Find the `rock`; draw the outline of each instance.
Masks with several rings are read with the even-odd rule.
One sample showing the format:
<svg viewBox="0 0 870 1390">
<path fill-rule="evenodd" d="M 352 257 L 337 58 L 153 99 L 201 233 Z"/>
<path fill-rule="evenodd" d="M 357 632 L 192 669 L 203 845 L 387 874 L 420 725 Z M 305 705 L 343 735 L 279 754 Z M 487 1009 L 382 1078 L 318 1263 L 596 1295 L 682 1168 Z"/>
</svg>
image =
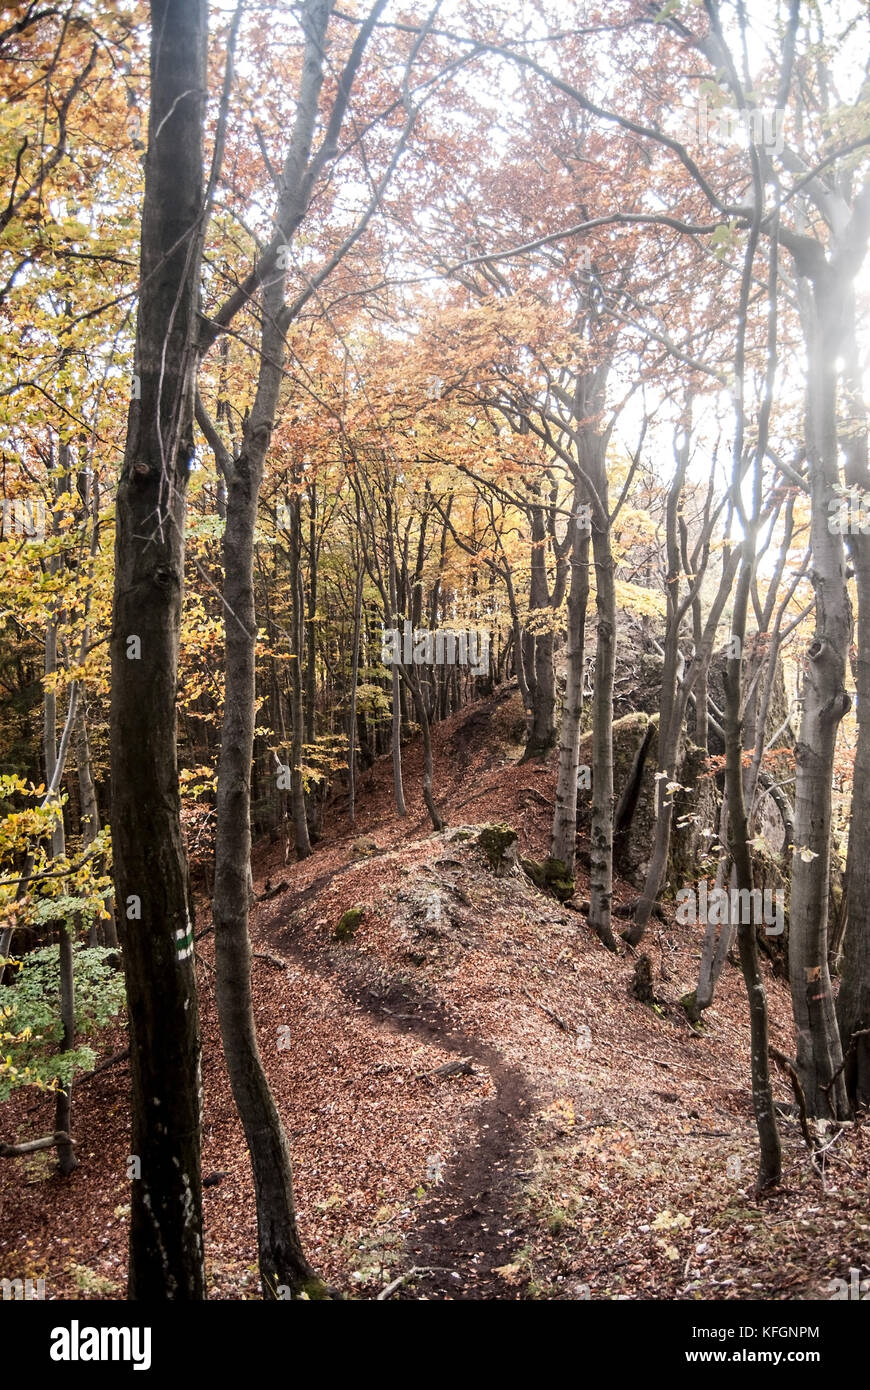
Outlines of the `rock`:
<svg viewBox="0 0 870 1390">
<path fill-rule="evenodd" d="M 221 1181 L 229 1176 L 229 1173 L 224 1171 L 214 1171 L 202 1179 L 202 1187 L 207 1188 L 219 1185 Z"/>
<path fill-rule="evenodd" d="M 575 886 L 573 878 L 569 876 L 565 863 L 560 859 L 548 857 L 542 861 L 527 859 L 520 859 L 521 867 L 541 891 L 551 893 L 561 902 L 566 902 L 574 896 Z"/>
<path fill-rule="evenodd" d="M 362 837 L 351 844 L 351 854 L 353 858 L 369 858 L 381 852 L 381 848 L 375 840 L 371 837 Z"/>
<path fill-rule="evenodd" d="M 570 910 L 584 915 L 588 915 L 590 908 L 590 904 L 589 899 L 580 899 L 576 894 L 565 901 L 564 906 Z"/>
<path fill-rule="evenodd" d="M 365 909 L 361 906 L 356 906 L 346 911 L 339 920 L 334 932 L 334 939 L 344 941 L 351 939 L 357 930 L 364 915 Z"/>
<path fill-rule="evenodd" d="M 516 843 L 518 834 L 504 823 L 496 823 L 484 827 L 478 835 L 477 844 L 483 851 L 491 867 L 497 875 L 503 875 L 516 865 L 517 859 Z"/>
</svg>

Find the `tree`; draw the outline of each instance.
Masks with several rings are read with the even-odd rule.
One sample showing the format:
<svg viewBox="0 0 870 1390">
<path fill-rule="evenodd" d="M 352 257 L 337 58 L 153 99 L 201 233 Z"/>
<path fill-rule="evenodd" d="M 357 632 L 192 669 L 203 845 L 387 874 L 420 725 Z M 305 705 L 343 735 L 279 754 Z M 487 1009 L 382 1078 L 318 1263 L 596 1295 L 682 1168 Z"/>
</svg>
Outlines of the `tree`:
<svg viewBox="0 0 870 1390">
<path fill-rule="evenodd" d="M 176 739 L 178 651 L 184 574 L 186 492 L 192 456 L 200 265 L 204 233 L 203 130 L 206 93 L 207 6 L 204 0 L 153 0 L 151 7 L 151 80 L 133 389 L 123 465 L 117 491 L 111 705 L 112 827 L 115 884 L 126 981 L 130 1036 L 133 1179 L 130 1238 L 130 1297 L 139 1300 L 193 1300 L 204 1298 L 200 1160 L 201 1114 L 200 1042 L 187 866 L 180 819 Z"/>
</svg>

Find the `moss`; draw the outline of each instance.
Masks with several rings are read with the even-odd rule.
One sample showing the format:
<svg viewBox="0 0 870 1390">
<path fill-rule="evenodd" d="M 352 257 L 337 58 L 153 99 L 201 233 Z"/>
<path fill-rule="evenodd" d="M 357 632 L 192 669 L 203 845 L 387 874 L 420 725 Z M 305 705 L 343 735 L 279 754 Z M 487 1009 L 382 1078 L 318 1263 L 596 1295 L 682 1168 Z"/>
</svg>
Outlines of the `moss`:
<svg viewBox="0 0 870 1390">
<path fill-rule="evenodd" d="M 364 914 L 365 909 L 361 906 L 356 906 L 346 911 L 340 919 L 335 929 L 334 936 L 337 940 L 345 941 L 352 938 L 359 926 Z"/>
<path fill-rule="evenodd" d="M 512 845 L 517 841 L 517 833 L 507 825 L 503 823 L 497 823 L 486 826 L 482 829 L 478 837 L 477 843 L 486 856 L 491 867 L 496 870 L 502 867 L 508 855 Z"/>
<path fill-rule="evenodd" d="M 698 1005 L 696 991 L 693 990 L 681 997 L 679 1001 L 691 1023 L 696 1025 L 701 1022 L 702 1012 Z"/>
<path fill-rule="evenodd" d="M 562 902 L 573 896 L 575 889 L 574 879 L 570 877 L 565 862 L 558 858 L 548 857 L 543 860 L 521 859 L 520 863 L 525 872 L 542 892 L 549 892 Z"/>
<path fill-rule="evenodd" d="M 328 1286 L 319 1278 L 313 1277 L 303 1284 L 300 1296 L 306 1298 L 311 1301 L 331 1301 L 334 1297 Z"/>
</svg>

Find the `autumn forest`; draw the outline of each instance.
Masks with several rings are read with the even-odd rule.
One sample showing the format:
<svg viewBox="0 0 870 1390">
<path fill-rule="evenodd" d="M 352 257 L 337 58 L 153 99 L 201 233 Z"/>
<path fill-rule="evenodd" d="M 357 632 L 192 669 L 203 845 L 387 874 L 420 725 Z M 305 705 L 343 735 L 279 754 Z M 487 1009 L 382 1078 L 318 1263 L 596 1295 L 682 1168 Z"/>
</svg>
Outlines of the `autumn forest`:
<svg viewBox="0 0 870 1390">
<path fill-rule="evenodd" d="M 490 0 L 19 0 L 0 9 L 0 1302 L 54 1303 L 40 1364 L 116 1359 L 153 1372 L 152 1352 L 117 1304 L 479 1300 L 666 1303 L 683 1307 L 673 1362 L 710 1359 L 706 1338 L 737 1337 L 719 1359 L 827 1361 L 816 1312 L 783 1306 L 870 1298 L 870 465 L 870 12 L 858 0 Z"/>
</svg>

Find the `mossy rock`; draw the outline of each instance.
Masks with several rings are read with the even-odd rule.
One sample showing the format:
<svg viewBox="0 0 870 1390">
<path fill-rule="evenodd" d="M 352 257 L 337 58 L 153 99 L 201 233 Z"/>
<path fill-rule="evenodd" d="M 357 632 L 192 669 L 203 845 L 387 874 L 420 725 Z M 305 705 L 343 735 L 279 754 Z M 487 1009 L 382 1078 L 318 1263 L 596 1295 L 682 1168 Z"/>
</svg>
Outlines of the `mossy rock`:
<svg viewBox="0 0 870 1390">
<path fill-rule="evenodd" d="M 575 888 L 574 878 L 570 877 L 565 862 L 558 858 L 548 857 L 544 860 L 520 859 L 523 870 L 542 892 L 549 892 L 562 903 L 574 896 Z"/>
<path fill-rule="evenodd" d="M 515 861 L 515 851 L 513 847 L 517 840 L 517 833 L 505 823 L 495 823 L 484 827 L 478 835 L 477 844 L 483 851 L 492 869 L 497 873 Z"/>
<path fill-rule="evenodd" d="M 341 941 L 350 940 L 356 932 L 362 920 L 365 910 L 363 906 L 357 906 L 347 910 L 340 919 L 334 931 L 334 939 Z"/>
</svg>

